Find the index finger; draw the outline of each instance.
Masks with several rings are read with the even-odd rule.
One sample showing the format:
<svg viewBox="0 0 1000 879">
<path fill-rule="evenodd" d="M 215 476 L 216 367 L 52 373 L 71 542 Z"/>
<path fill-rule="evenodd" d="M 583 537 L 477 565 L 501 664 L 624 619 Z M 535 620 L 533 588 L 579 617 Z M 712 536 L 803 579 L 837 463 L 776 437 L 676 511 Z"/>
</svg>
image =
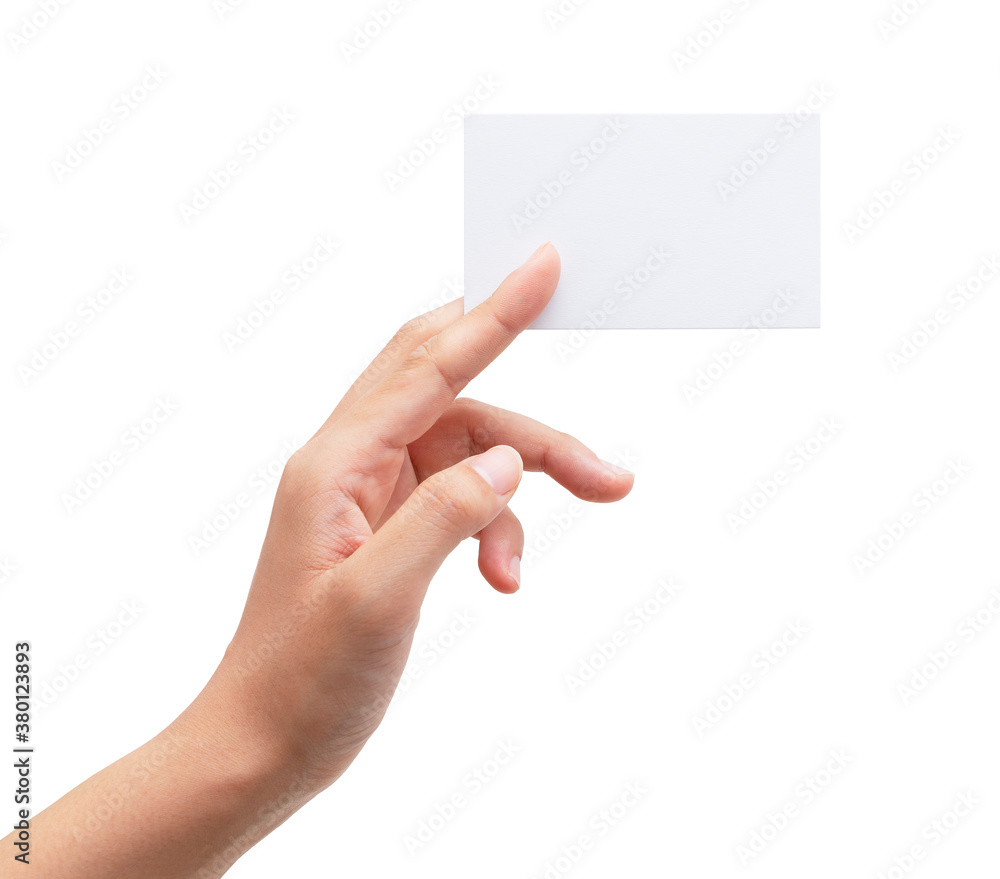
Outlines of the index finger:
<svg viewBox="0 0 1000 879">
<path fill-rule="evenodd" d="M 405 361 L 375 386 L 347 415 L 354 427 L 369 435 L 373 434 L 388 447 L 401 448 L 426 432 L 471 380 L 496 358 L 539 315 L 554 293 L 560 275 L 560 259 L 554 246 L 547 241 L 521 266 L 510 273 L 490 297 L 417 347 Z"/>
</svg>

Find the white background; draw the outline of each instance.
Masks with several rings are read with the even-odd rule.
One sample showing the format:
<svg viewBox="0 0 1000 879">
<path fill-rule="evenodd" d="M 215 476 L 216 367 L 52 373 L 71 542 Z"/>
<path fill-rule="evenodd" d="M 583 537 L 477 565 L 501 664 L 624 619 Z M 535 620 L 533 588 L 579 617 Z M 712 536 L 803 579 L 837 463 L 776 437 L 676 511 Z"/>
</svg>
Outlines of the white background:
<svg viewBox="0 0 1000 879">
<path fill-rule="evenodd" d="M 578 435 L 606 458 L 630 459 L 637 483 L 625 501 L 573 514 L 567 493 L 529 474 L 513 503 L 538 554 L 515 597 L 495 594 L 477 574 L 474 542 L 455 552 L 431 588 L 413 651 L 420 671 L 348 774 L 244 858 L 231 875 L 542 877 L 548 876 L 879 876 L 916 843 L 925 847 L 919 877 L 995 874 L 1000 785 L 996 680 L 1000 625 L 990 609 L 971 643 L 957 633 L 964 617 L 987 607 L 997 580 L 996 280 L 958 311 L 947 296 L 997 250 L 996 4 L 927 2 L 888 38 L 878 29 L 891 4 L 588 2 L 554 26 L 541 3 L 406 2 L 389 27 L 349 63 L 341 47 L 380 5 L 247 1 L 221 19 L 210 0 L 156 6 L 107 0 L 72 1 L 15 54 L 9 38 L 38 7 L 22 0 L 3 7 L 0 247 L 3 431 L 0 650 L 31 639 L 36 685 L 61 689 L 34 717 L 36 806 L 42 806 L 169 724 L 208 679 L 236 625 L 268 517 L 274 483 L 248 490 L 253 473 L 310 435 L 396 326 L 462 280 L 462 133 L 457 127 L 413 175 L 391 190 L 384 175 L 488 75 L 500 83 L 480 112 L 792 112 L 817 87 L 833 94 L 823 108 L 823 329 L 774 331 L 752 343 L 737 330 L 604 332 L 575 349 L 567 332 L 526 333 L 468 392 Z M 335 255 L 232 353 L 223 338 L 325 234 L 340 243 Z M 296 118 L 200 215 L 186 224 L 179 210 L 278 108 Z M 168 76 L 69 176 L 52 169 L 145 73 L 158 64 Z M 153 411 L 159 397 L 178 406 L 82 505 L 68 513 L 63 496 Z M 136 279 L 34 378 L 20 370 L 122 266 Z M 942 672 L 905 705 L 897 687 L 949 640 L 960 647 Z M 199 554 L 188 540 L 241 491 L 253 503 Z M 415 854 L 403 843 L 455 792 L 468 804 Z M 630 639 L 585 687 L 571 694 L 567 681 L 620 628 Z M 799 812 L 745 868 L 737 852 L 790 800 Z M 745 672 L 755 683 L 701 738 L 692 723 Z M 735 534 L 729 516 L 781 467 L 788 482 Z M 913 526 L 862 574 L 854 557 L 908 511 Z M 462 782 L 509 738 L 520 751 L 481 792 Z M 683 589 L 637 632 L 624 619 L 670 577 Z M 675 54 L 725 8 L 733 17 L 694 62 L 679 68 Z M 897 370 L 888 359 L 940 307 L 949 321 Z M 923 830 L 970 790 L 979 805 L 937 844 Z M 907 189 L 853 242 L 846 228 L 897 178 Z M 603 837 L 591 821 L 632 783 L 646 792 Z M 797 792 L 837 748 L 849 764 L 808 804 Z M 826 420 L 842 425 L 799 471 L 785 458 Z M 761 651 L 797 620 L 809 631 L 760 677 Z M 969 470 L 924 512 L 912 501 L 954 461 Z M 950 126 L 959 139 L 917 178 L 908 163 Z M 127 601 L 142 614 L 98 655 L 99 638 Z M 425 659 L 459 612 L 476 619 L 433 664 Z M 693 403 L 684 392 L 702 370 L 718 377 Z M 557 860 L 585 832 L 594 844 L 579 861 Z M 714 365 L 734 340 L 748 344 L 727 370 Z M 90 665 L 70 684 L 59 675 L 81 653 Z"/>
</svg>

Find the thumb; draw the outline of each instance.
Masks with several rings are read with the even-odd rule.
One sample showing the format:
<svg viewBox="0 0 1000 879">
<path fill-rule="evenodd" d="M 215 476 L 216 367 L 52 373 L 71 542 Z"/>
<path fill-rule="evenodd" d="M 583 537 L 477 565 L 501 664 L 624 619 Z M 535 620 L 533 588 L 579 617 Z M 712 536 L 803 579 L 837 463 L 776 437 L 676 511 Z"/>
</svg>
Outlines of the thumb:
<svg viewBox="0 0 1000 879">
<path fill-rule="evenodd" d="M 414 601 L 418 607 L 432 578 L 444 560 L 461 541 L 477 533 L 496 518 L 513 495 L 521 479 L 523 465 L 519 453 L 510 446 L 499 445 L 428 477 L 418 486 L 406 501 L 351 558 L 352 565 L 360 563 L 370 588 L 384 595 L 392 595 Z"/>
</svg>

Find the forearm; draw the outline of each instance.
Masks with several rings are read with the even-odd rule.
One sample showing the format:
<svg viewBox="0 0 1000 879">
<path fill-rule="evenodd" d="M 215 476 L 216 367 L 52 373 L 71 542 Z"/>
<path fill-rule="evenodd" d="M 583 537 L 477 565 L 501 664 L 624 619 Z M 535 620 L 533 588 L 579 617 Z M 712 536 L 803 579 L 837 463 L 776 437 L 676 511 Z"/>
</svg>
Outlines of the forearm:
<svg viewBox="0 0 1000 879">
<path fill-rule="evenodd" d="M 287 748 L 267 734 L 253 716 L 246 714 L 246 702 L 220 685 L 217 675 L 201 695 L 177 720 L 150 741 L 79 785 L 33 819 L 30 874 L 35 879 L 105 879 L 109 876 L 141 879 L 205 879 L 220 876 L 244 853 L 315 795 L 320 787 L 301 774 Z M 1 876 L 18 876 L 13 834 L 3 841 Z"/>
</svg>

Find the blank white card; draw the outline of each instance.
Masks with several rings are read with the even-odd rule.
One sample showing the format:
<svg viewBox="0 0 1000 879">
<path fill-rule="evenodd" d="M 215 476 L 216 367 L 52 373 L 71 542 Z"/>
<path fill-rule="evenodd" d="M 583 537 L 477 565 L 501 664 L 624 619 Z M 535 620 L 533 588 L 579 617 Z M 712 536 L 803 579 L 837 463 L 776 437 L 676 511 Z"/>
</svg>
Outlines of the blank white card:
<svg viewBox="0 0 1000 879">
<path fill-rule="evenodd" d="M 820 314 L 820 128 L 818 116 L 745 115 L 471 115 L 465 122 L 465 309 L 480 303 L 543 242 L 551 239 L 562 257 L 562 277 L 551 301 L 532 327 L 545 329 L 606 328 L 725 328 L 755 325 L 774 327 L 819 327 Z"/>
</svg>

